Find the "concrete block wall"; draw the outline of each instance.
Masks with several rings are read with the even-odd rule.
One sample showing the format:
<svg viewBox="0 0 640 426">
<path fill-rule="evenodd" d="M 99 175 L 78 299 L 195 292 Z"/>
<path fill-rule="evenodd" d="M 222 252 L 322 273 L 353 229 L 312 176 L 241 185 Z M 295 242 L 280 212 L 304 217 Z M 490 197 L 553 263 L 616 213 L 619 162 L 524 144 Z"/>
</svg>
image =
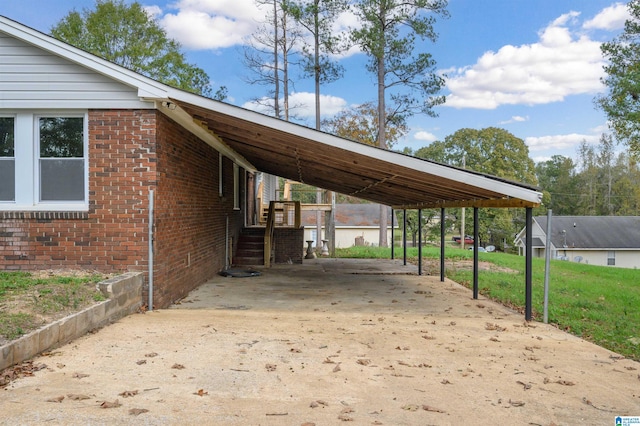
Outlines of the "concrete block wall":
<svg viewBox="0 0 640 426">
<path fill-rule="evenodd" d="M 78 338 L 90 331 L 104 326 L 138 310 L 142 304 L 142 291 L 144 279 L 143 273 L 137 272 L 130 272 L 102 282 L 97 285 L 100 290 L 108 299 L 82 311 L 68 316 L 45 326 L 7 344 L 0 347 L 0 370 L 28 359 Z"/>
</svg>

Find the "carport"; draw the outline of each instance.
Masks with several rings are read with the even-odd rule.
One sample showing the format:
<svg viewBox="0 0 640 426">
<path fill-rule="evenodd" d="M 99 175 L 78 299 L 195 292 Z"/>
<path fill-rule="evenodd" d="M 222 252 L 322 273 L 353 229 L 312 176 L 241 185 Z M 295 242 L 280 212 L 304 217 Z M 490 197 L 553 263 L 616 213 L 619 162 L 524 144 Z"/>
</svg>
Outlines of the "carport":
<svg viewBox="0 0 640 426">
<path fill-rule="evenodd" d="M 440 209 L 440 216 L 445 217 L 446 208 L 473 208 L 475 241 L 478 241 L 478 208 L 524 208 L 526 212 L 527 245 L 525 250 L 526 266 L 525 282 L 526 320 L 532 320 L 532 262 L 532 208 L 540 205 L 542 196 L 538 189 L 532 186 L 410 156 L 347 140 L 300 125 L 177 90 L 170 90 L 167 98 L 155 99 L 161 111 L 194 133 L 248 171 L 263 172 L 403 210 L 433 208 Z M 478 297 L 478 249 L 474 244 L 474 298 Z M 441 221 L 441 280 L 444 281 L 444 221 Z"/>
</svg>

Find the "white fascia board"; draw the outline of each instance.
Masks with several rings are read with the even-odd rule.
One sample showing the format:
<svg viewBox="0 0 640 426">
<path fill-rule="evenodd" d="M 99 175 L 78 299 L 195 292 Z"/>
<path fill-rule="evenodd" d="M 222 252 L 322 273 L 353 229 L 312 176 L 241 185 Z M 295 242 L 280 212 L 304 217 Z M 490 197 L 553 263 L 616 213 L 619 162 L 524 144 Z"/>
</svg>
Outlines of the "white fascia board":
<svg viewBox="0 0 640 426">
<path fill-rule="evenodd" d="M 127 85 L 138 88 L 139 96 L 161 98 L 165 97 L 169 87 L 152 79 L 105 60 L 38 31 L 18 23 L 0 15 L 0 30 L 14 37 L 48 52 L 78 64 Z"/>
<path fill-rule="evenodd" d="M 199 138 L 201 139 L 225 156 L 246 170 L 252 172 L 258 171 L 252 164 L 243 157 L 228 146 L 219 138 L 196 123 L 194 121 L 193 117 L 169 99 L 155 99 L 157 109 L 172 119 Z"/>
<path fill-rule="evenodd" d="M 399 165 L 414 170 L 434 175 L 472 186 L 492 191 L 513 198 L 539 204 L 542 199 L 542 193 L 537 191 L 499 180 L 447 166 L 434 163 L 425 160 L 351 141 L 304 126 L 282 120 L 259 113 L 185 92 L 173 89 L 169 96 L 181 101 L 224 114 L 226 114 L 267 127 L 292 134 L 361 155 Z"/>
</svg>

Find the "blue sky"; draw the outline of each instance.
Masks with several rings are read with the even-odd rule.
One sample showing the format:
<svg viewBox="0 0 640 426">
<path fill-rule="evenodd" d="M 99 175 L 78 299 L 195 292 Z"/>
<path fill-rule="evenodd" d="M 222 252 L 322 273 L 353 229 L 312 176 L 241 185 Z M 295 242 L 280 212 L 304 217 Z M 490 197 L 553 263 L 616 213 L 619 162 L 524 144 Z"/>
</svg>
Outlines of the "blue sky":
<svg viewBox="0 0 640 426">
<path fill-rule="evenodd" d="M 421 43 L 418 49 L 432 53 L 441 73 L 447 74 L 447 103 L 437 108 L 438 117 L 416 116 L 410 120 L 410 132 L 395 148 L 409 147 L 415 150 L 464 128 L 502 127 L 525 141 L 534 160 L 545 160 L 556 154 L 575 157 L 577 147 L 583 140 L 596 144 L 602 133 L 607 131 L 605 115 L 593 106 L 594 95 L 604 90 L 599 80 L 603 75 L 599 45 L 621 33 L 627 13 L 625 3 L 605 0 L 449 0 L 450 18 L 437 20 L 438 41 Z M 154 14 L 169 36 L 181 42 L 190 62 L 204 69 L 211 76 L 213 87 L 226 86 L 229 91 L 229 102 L 252 109 L 251 100 L 267 94 L 266 87 L 247 84 L 243 76 L 249 75 L 241 61 L 244 42 L 266 15 L 255 6 L 254 0 L 140 0 L 141 4 Z M 364 55 L 352 52 L 340 60 L 347 70 L 342 80 L 323 87 L 322 110 L 327 116 L 349 106 L 377 99 L 374 78 L 366 71 Z M 46 33 L 72 9 L 93 8 L 94 0 L 0 0 L 0 14 Z M 309 106 L 296 112 L 304 122 L 313 127 L 312 81 L 296 82 L 293 103 Z M 339 23 L 345 26 L 354 23 L 350 16 L 344 16 Z"/>
</svg>

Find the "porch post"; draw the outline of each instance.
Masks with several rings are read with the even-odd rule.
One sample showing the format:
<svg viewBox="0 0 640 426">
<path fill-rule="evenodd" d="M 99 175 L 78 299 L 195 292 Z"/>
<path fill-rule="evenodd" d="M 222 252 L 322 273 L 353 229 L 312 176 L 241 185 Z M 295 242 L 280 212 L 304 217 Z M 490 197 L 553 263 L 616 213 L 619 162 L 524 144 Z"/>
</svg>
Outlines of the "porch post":
<svg viewBox="0 0 640 426">
<path fill-rule="evenodd" d="M 418 275 L 422 275 L 422 215 L 422 209 L 419 209 L 418 212 Z"/>
<path fill-rule="evenodd" d="M 473 213 L 474 215 L 474 226 L 473 261 L 473 299 L 478 299 L 478 239 L 479 231 L 478 208 L 474 207 Z"/>
<path fill-rule="evenodd" d="M 526 232 L 525 255 L 525 321 L 532 321 L 532 238 L 532 207 L 526 207 Z"/>
<path fill-rule="evenodd" d="M 407 263 L 407 213 L 406 209 L 403 209 L 403 263 L 406 267 Z"/>
<path fill-rule="evenodd" d="M 441 220 L 440 228 L 441 236 L 440 264 L 440 281 L 443 282 L 445 281 L 445 208 L 441 208 L 440 218 Z"/>
<path fill-rule="evenodd" d="M 394 236 L 394 210 L 392 207 L 391 212 L 391 259 L 394 260 L 395 258 L 394 249 L 395 245 Z"/>
</svg>

